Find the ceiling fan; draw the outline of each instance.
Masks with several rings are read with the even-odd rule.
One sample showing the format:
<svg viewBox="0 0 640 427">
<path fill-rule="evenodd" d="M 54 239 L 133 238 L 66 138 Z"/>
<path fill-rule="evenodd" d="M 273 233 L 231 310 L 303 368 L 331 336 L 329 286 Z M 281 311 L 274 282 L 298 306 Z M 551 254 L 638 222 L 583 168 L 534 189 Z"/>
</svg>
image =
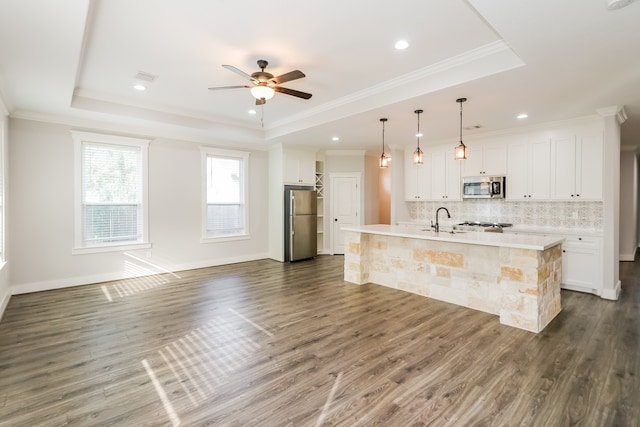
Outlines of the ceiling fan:
<svg viewBox="0 0 640 427">
<path fill-rule="evenodd" d="M 255 72 L 250 75 L 239 69 L 231 65 L 221 65 L 225 68 L 242 76 L 250 81 L 253 85 L 214 87 L 210 87 L 209 90 L 233 89 L 240 88 L 250 88 L 252 94 L 256 99 L 256 105 L 261 105 L 265 104 L 267 100 L 272 98 L 276 92 L 282 93 L 305 99 L 311 98 L 312 94 L 299 91 L 279 86 L 282 83 L 298 79 L 305 77 L 305 74 L 298 70 L 295 70 L 276 77 L 269 73 L 264 71 L 268 64 L 267 60 L 258 60 L 257 63 L 261 71 Z"/>
</svg>

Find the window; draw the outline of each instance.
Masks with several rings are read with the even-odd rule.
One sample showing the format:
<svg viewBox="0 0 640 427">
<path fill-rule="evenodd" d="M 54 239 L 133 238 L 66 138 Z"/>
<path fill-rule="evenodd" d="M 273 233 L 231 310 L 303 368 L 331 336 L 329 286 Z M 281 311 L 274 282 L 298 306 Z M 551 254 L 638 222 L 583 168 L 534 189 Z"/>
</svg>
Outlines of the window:
<svg viewBox="0 0 640 427">
<path fill-rule="evenodd" d="M 208 147 L 201 147 L 201 153 L 203 164 L 204 181 L 203 186 L 203 241 L 215 241 L 248 238 L 247 209 L 247 174 L 249 153 L 245 152 L 216 149 Z"/>
<path fill-rule="evenodd" d="M 136 249 L 148 247 L 147 214 L 147 154 L 149 141 L 140 139 L 82 132 L 72 131 L 75 142 L 76 162 L 76 191 L 75 246 L 74 253 L 99 252 L 103 251 Z"/>
</svg>

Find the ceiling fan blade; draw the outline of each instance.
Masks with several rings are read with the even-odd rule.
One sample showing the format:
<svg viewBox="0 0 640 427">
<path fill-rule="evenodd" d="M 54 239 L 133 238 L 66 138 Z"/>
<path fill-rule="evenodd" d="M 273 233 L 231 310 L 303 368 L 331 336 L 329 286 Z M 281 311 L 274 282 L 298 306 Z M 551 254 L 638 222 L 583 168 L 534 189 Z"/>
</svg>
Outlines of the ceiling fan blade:
<svg viewBox="0 0 640 427">
<path fill-rule="evenodd" d="M 277 86 L 273 87 L 273 89 L 277 92 L 278 92 L 286 94 L 305 99 L 310 99 L 312 96 L 312 94 L 286 88 Z"/>
<path fill-rule="evenodd" d="M 247 88 L 251 88 L 251 86 L 245 85 L 240 85 L 236 86 L 231 86 L 217 87 L 213 87 L 207 88 L 210 90 L 217 90 L 228 89 Z"/>
<path fill-rule="evenodd" d="M 266 104 L 266 99 L 264 98 L 259 98 L 261 99 L 256 99 L 256 105 L 262 105 Z"/>
<path fill-rule="evenodd" d="M 239 69 L 231 65 L 223 65 L 221 66 L 251 81 L 252 81 L 256 80 L 252 78 L 251 75 L 250 75 Z"/>
<path fill-rule="evenodd" d="M 304 73 L 298 70 L 294 70 L 294 71 L 289 72 L 276 77 L 272 79 L 276 84 L 280 84 L 286 82 L 306 77 Z"/>
</svg>

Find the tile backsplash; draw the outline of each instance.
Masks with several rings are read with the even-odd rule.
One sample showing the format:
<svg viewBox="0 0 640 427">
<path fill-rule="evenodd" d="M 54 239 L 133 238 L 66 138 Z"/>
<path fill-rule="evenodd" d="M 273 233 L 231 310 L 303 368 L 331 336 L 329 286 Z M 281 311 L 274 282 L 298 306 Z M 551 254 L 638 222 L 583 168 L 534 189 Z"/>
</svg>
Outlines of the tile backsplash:
<svg viewBox="0 0 640 427">
<path fill-rule="evenodd" d="M 477 199 L 473 200 L 446 202 L 435 201 L 429 202 L 406 202 L 412 222 L 428 223 L 435 218 L 436 209 L 442 206 L 446 207 L 452 216 L 448 220 L 442 211 L 439 216 L 440 225 L 447 226 L 459 223 L 466 220 L 511 223 L 515 226 L 544 228 L 577 229 L 603 231 L 603 202 L 535 201 L 524 202 L 503 200 L 489 200 Z"/>
</svg>

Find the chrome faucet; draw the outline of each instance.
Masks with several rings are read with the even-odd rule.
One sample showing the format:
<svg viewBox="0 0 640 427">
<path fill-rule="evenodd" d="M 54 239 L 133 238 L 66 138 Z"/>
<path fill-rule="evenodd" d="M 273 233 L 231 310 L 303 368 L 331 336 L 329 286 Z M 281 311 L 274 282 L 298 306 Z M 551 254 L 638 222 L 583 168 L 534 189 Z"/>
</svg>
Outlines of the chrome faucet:
<svg viewBox="0 0 640 427">
<path fill-rule="evenodd" d="M 439 224 L 438 215 L 440 210 L 444 209 L 447 214 L 447 218 L 451 218 L 450 214 L 447 208 L 443 207 L 439 207 L 436 211 L 436 222 L 434 226 L 433 223 L 432 223 L 431 227 L 434 228 L 435 232 L 439 232 Z"/>
</svg>

